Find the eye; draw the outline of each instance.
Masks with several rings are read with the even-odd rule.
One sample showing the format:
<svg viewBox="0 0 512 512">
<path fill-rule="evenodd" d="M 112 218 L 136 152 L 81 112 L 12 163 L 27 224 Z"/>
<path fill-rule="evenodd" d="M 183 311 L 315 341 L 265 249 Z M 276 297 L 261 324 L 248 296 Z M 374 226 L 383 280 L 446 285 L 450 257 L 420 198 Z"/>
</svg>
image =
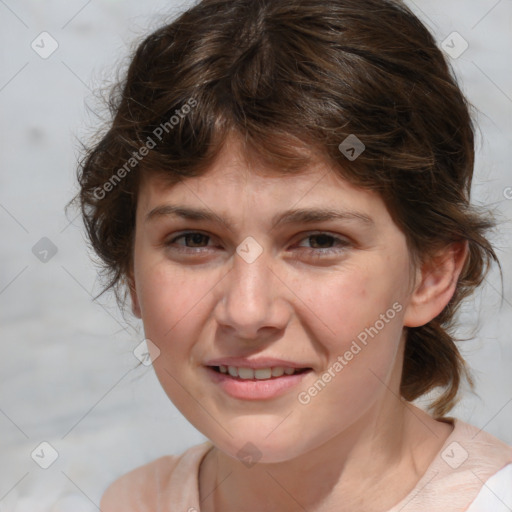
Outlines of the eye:
<svg viewBox="0 0 512 512">
<path fill-rule="evenodd" d="M 308 254 L 315 257 L 321 257 L 330 254 L 338 253 L 349 245 L 349 242 L 343 238 L 342 238 L 326 233 L 321 232 L 319 233 L 310 234 L 301 240 L 301 242 L 305 241 L 309 241 L 312 247 L 306 247 L 305 249 Z M 298 247 L 303 247 L 300 243 Z"/>
<path fill-rule="evenodd" d="M 174 242 L 182 238 L 185 240 L 186 244 L 189 242 L 195 247 L 200 246 L 202 241 L 203 242 L 210 237 L 201 233 L 189 233 L 182 235 L 174 239 Z"/>
<path fill-rule="evenodd" d="M 298 245 L 294 246 L 300 248 L 298 252 L 294 257 L 298 258 L 303 257 L 305 252 L 308 256 L 316 258 L 326 257 L 328 255 L 338 254 L 351 243 L 345 239 L 322 231 L 317 233 L 311 233 L 301 239 Z M 175 237 L 170 239 L 164 243 L 165 246 L 176 251 L 192 254 L 196 254 L 209 251 L 217 246 L 207 244 L 212 240 L 211 236 L 201 232 L 184 232 Z M 309 242 L 310 248 L 303 245 L 304 241 Z"/>
<path fill-rule="evenodd" d="M 165 243 L 166 246 L 178 245 L 176 246 L 180 247 L 194 249 L 200 248 L 205 248 L 206 246 L 202 244 L 208 241 L 211 237 L 207 235 L 200 232 L 186 232 L 172 239 Z M 181 239 L 185 240 L 185 245 L 181 244 L 177 244 L 177 241 Z M 181 248 L 177 250 L 182 250 Z"/>
</svg>

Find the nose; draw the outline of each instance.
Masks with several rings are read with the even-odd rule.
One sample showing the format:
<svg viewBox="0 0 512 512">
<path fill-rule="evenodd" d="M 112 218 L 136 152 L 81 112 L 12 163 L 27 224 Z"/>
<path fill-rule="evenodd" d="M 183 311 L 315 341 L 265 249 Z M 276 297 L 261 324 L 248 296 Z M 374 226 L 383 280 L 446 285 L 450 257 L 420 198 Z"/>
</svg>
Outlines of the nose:
<svg viewBox="0 0 512 512">
<path fill-rule="evenodd" d="M 233 268 L 223 280 L 218 291 L 221 294 L 215 308 L 215 317 L 219 325 L 231 331 L 230 335 L 237 338 L 252 341 L 257 341 L 283 330 L 288 323 L 291 315 L 291 305 L 287 296 L 287 289 L 278 275 L 277 271 L 272 268 L 271 258 L 264 252 L 254 261 L 248 262 L 236 252 L 233 257 Z"/>
</svg>

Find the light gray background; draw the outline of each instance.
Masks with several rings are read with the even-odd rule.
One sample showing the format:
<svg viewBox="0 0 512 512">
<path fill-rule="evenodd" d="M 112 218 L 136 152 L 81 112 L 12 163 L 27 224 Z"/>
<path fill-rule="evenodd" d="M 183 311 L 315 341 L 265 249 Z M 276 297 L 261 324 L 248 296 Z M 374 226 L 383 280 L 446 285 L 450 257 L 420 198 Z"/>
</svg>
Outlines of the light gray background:
<svg viewBox="0 0 512 512">
<path fill-rule="evenodd" d="M 77 140 L 91 134 L 97 119 L 84 103 L 96 107 L 91 91 L 104 84 L 136 39 L 160 25 L 164 18 L 186 7 L 190 2 L 95 0 L 0 0 L 0 126 L 0 250 L 1 385 L 0 390 L 0 511 L 94 511 L 106 486 L 122 473 L 162 455 L 180 452 L 204 439 L 171 404 L 160 387 L 151 369 L 139 365 L 132 352 L 144 337 L 136 321 L 121 316 L 111 296 L 94 303 L 91 297 L 101 289 L 87 250 L 77 212 L 64 213 L 65 205 L 76 191 L 75 170 L 79 147 Z M 512 342 L 512 261 L 511 240 L 512 198 L 512 170 L 512 72 L 512 3 L 508 0 L 417 0 L 408 2 L 441 42 L 455 30 L 470 44 L 466 52 L 452 62 L 466 95 L 479 111 L 477 118 L 480 128 L 474 195 L 475 201 L 494 208 L 503 222 L 494 239 L 503 264 L 505 300 L 501 301 L 499 275 L 494 271 L 477 297 L 465 307 L 462 317 L 466 333 L 474 332 L 476 338 L 461 345 L 477 379 L 477 396 L 468 394 L 452 414 L 512 443 Z M 31 459 L 31 452 L 43 441 L 49 442 L 60 454 L 54 464 L 44 471 Z M 30 46 L 42 31 L 48 31 L 60 46 L 48 59 L 42 59 Z M 44 236 L 56 245 L 58 253 L 45 264 L 35 257 L 31 248 Z"/>
</svg>

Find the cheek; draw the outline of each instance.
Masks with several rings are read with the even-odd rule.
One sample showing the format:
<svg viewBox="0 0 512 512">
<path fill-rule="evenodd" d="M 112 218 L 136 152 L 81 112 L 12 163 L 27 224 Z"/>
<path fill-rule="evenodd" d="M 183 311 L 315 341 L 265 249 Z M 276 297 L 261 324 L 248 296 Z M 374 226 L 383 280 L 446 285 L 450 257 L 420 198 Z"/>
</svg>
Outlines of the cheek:
<svg viewBox="0 0 512 512">
<path fill-rule="evenodd" d="M 325 352 L 325 367 L 299 390 L 297 398 L 305 414 L 309 411 L 315 411 L 308 420 L 312 430 L 324 431 L 328 427 L 330 434 L 334 434 L 341 429 L 347 428 L 382 396 L 388 392 L 386 385 L 394 375 L 398 375 L 401 367 L 400 353 L 404 310 L 400 288 L 395 276 L 384 277 L 383 273 L 352 269 L 348 274 L 340 273 L 326 282 L 324 286 L 316 290 L 310 306 L 318 313 L 316 334 L 325 333 L 324 337 L 318 336 L 316 340 Z M 331 417 L 337 417 L 338 423 L 331 423 Z"/>
<path fill-rule="evenodd" d="M 210 280 L 202 273 L 186 273 L 168 265 L 159 265 L 140 273 L 137 290 L 142 311 L 142 317 L 146 336 L 150 339 L 154 339 L 161 350 L 168 350 L 172 344 L 177 350 L 184 345 L 189 337 L 185 335 L 188 330 L 199 324 L 198 314 L 201 310 L 201 302 L 207 298 L 206 296 L 211 288 Z M 181 339 L 179 345 L 172 342 L 177 339 Z"/>
<path fill-rule="evenodd" d="M 194 369 L 195 342 L 199 338 L 208 314 L 204 308 L 208 301 L 208 294 L 214 283 L 203 273 L 190 271 L 186 273 L 168 265 L 160 265 L 139 274 L 138 293 L 141 306 L 145 337 L 158 347 L 158 355 L 153 361 L 153 368 L 163 388 L 175 406 L 187 416 L 191 414 L 198 414 L 190 400 L 190 392 L 199 397 L 199 391 L 191 385 Z M 186 383 L 186 391 L 182 386 Z"/>
<path fill-rule="evenodd" d="M 314 324 L 311 329 L 315 335 L 314 339 L 324 354 L 324 368 L 316 378 L 323 380 L 308 383 L 298 398 L 301 404 L 306 405 L 313 402 L 324 411 L 335 411 L 346 419 L 358 417 L 387 388 L 382 384 L 389 381 L 391 375 L 398 374 L 401 363 L 399 350 L 402 336 L 405 294 L 403 285 L 407 284 L 397 265 L 394 272 L 385 260 L 364 266 L 347 268 L 324 280 L 321 287 L 316 279 L 310 282 L 304 281 L 304 294 L 306 286 L 313 291 L 308 304 L 315 314 L 308 314 Z M 314 422 L 319 421 L 318 429 L 325 418 L 321 414 Z"/>
<path fill-rule="evenodd" d="M 400 337 L 401 329 L 400 321 L 404 298 L 399 281 L 399 277 L 375 265 L 365 267 L 347 268 L 320 279 L 316 278 L 302 279 L 297 295 L 309 297 L 306 302 L 309 309 L 309 317 L 319 329 L 312 329 L 319 333 L 325 333 L 320 342 L 331 352 L 342 353 L 350 347 L 352 341 L 359 338 L 363 342 L 378 330 L 395 340 Z"/>
</svg>

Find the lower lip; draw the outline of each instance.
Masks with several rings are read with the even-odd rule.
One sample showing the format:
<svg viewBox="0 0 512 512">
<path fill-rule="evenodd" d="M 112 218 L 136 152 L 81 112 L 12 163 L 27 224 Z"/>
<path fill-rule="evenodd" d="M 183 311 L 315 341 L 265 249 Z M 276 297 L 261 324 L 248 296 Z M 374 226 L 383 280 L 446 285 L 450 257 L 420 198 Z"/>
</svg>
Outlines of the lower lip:
<svg viewBox="0 0 512 512">
<path fill-rule="evenodd" d="M 306 371 L 299 374 L 287 375 L 270 379 L 258 380 L 245 380 L 231 377 L 229 374 L 224 374 L 216 371 L 210 367 L 206 368 L 211 379 L 220 386 L 222 390 L 232 397 L 245 400 L 262 400 L 269 399 L 280 396 L 290 389 L 298 385 L 305 376 L 309 374 L 311 370 Z"/>
</svg>

